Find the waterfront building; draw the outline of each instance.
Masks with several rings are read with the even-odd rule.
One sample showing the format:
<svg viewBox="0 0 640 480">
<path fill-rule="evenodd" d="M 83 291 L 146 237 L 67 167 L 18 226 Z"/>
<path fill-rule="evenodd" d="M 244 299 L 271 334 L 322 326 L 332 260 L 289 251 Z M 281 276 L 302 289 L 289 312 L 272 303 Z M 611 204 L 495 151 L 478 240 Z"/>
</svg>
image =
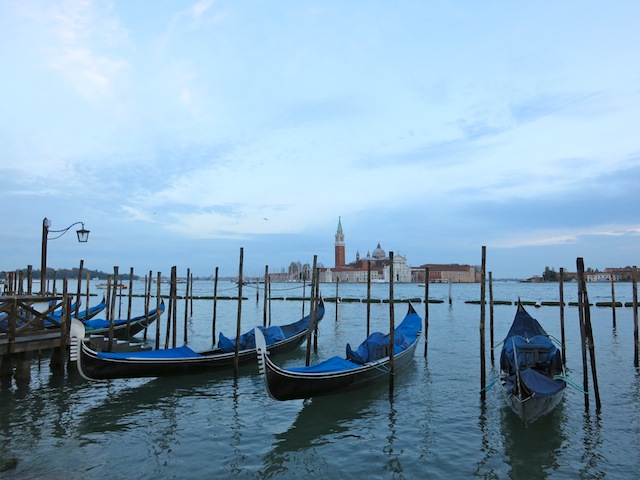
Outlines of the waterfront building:
<svg viewBox="0 0 640 480">
<path fill-rule="evenodd" d="M 412 281 L 425 283 L 425 273 L 426 267 L 429 267 L 429 282 L 432 283 L 463 283 L 472 283 L 480 281 L 480 274 L 477 267 L 471 265 L 457 264 L 425 264 L 418 267 L 412 267 L 411 272 Z"/>
<path fill-rule="evenodd" d="M 346 264 L 346 247 L 344 234 L 340 218 L 335 236 L 334 250 L 335 255 L 333 268 L 320 268 L 320 282 L 367 283 L 369 268 L 371 272 L 371 282 L 386 283 L 390 282 L 391 261 L 379 242 L 373 252 L 367 252 L 366 256 L 361 257 L 359 251 L 356 251 L 356 260 Z M 398 254 L 394 256 L 393 266 L 394 274 L 394 282 L 405 283 L 411 282 L 411 267 L 407 266 L 406 257 Z"/>
</svg>

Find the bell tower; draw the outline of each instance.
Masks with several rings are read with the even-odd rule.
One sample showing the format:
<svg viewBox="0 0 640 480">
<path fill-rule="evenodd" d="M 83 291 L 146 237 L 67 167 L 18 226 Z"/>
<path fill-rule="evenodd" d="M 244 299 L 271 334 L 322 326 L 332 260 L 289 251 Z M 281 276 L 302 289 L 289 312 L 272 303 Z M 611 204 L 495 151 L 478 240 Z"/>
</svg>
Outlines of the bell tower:
<svg viewBox="0 0 640 480">
<path fill-rule="evenodd" d="M 337 230 L 335 237 L 335 267 L 341 267 L 346 265 L 345 257 L 345 249 L 344 236 L 341 223 L 341 219 L 339 216 L 339 220 Z"/>
</svg>

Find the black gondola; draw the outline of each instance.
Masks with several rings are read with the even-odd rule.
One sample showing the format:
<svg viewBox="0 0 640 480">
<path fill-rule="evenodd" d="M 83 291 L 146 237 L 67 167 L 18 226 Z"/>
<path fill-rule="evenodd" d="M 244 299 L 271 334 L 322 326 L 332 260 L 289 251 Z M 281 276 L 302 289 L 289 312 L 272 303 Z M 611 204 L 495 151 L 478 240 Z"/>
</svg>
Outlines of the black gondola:
<svg viewBox="0 0 640 480">
<path fill-rule="evenodd" d="M 72 322 L 72 360 L 76 360 L 79 371 L 84 378 L 91 380 L 143 377 L 156 377 L 191 374 L 209 371 L 219 371 L 233 368 L 235 355 L 235 339 L 227 339 L 221 333 L 218 347 L 208 351 L 196 352 L 187 346 L 160 350 L 121 352 L 99 352 L 90 348 L 87 340 L 83 340 L 82 326 L 81 322 Z M 263 328 L 271 343 L 270 348 L 274 354 L 278 354 L 290 352 L 306 340 L 311 314 L 291 324 Z M 255 361 L 256 355 L 254 329 L 240 337 L 240 349 L 238 353 L 238 365 Z M 316 324 L 323 318 L 325 310 L 324 302 L 320 300 L 316 316 Z"/>
<path fill-rule="evenodd" d="M 500 361 L 500 380 L 508 406 L 526 423 L 531 423 L 552 411 L 562 400 L 566 385 L 561 352 L 554 344 L 538 321 L 531 317 L 518 299 L 516 316 L 503 344 Z"/>
<path fill-rule="evenodd" d="M 371 335 L 354 352 L 347 343 L 347 358 L 336 356 L 311 366 L 290 368 L 285 369 L 277 366 L 270 358 L 271 349 L 266 343 L 260 331 L 256 331 L 256 341 L 259 370 L 265 381 L 266 388 L 270 396 L 277 400 L 299 399 L 332 394 L 365 386 L 388 377 L 390 360 L 389 351 L 389 336 L 377 332 Z M 398 371 L 409 363 L 412 358 L 421 333 L 422 320 L 410 303 L 407 314 L 399 326 L 394 331 L 394 371 Z"/>
<path fill-rule="evenodd" d="M 160 308 L 150 310 L 147 314 L 143 314 L 129 319 L 115 319 L 113 322 L 113 332 L 114 338 L 121 339 L 129 339 L 133 336 L 138 334 L 148 327 L 157 319 L 161 316 L 165 309 L 164 301 L 161 301 Z M 84 325 L 85 334 L 90 335 L 108 336 L 110 329 L 110 321 L 105 319 L 99 319 L 93 318 L 93 319 L 80 322 Z"/>
</svg>

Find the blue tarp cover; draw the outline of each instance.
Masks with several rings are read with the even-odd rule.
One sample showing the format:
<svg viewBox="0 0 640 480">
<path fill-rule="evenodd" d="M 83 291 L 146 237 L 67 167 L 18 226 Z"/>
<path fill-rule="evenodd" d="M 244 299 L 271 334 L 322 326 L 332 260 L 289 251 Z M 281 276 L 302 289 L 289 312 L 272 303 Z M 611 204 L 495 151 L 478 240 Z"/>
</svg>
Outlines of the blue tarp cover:
<svg viewBox="0 0 640 480">
<path fill-rule="evenodd" d="M 527 313 L 520 303 L 512 325 L 504 341 L 500 359 L 501 370 L 515 375 L 516 370 L 522 371 L 533 367 L 551 372 L 558 372 L 562 370 L 562 361 L 560 352 L 541 325 Z"/>
<path fill-rule="evenodd" d="M 382 358 L 389 356 L 389 347 L 390 335 L 378 332 L 374 332 L 354 351 L 348 343 L 346 347 L 346 358 L 355 363 L 362 364 L 375 361 Z M 394 330 L 394 354 L 398 354 L 406 349 L 414 342 L 421 327 L 422 320 L 415 312 L 406 316 L 402 323 Z"/>
<path fill-rule="evenodd" d="M 87 331 L 109 328 L 110 324 L 109 320 L 95 318 L 90 320 L 83 320 L 83 322 Z M 114 319 L 114 326 L 119 326 L 127 324 L 127 319 Z M 147 317 L 145 315 L 141 315 L 130 319 L 131 323 L 142 321 Z M 156 315 L 158 309 L 154 309 L 148 312 L 148 316 L 151 318 Z M 164 304 L 162 304 L 160 310 L 162 313 L 164 310 Z"/>
<path fill-rule="evenodd" d="M 111 353 L 107 352 L 98 352 L 98 358 L 107 359 L 161 359 L 184 358 L 193 358 L 202 356 L 187 346 L 183 346 L 175 348 L 136 352 L 115 352 Z"/>
<path fill-rule="evenodd" d="M 342 371 L 346 371 L 359 368 L 362 366 L 338 356 L 336 356 L 328 359 L 317 364 L 303 367 L 288 368 L 287 371 L 306 373 L 332 373 Z"/>
<path fill-rule="evenodd" d="M 388 356 L 389 334 L 385 335 L 376 331 L 366 339 L 355 352 L 347 344 L 347 359 L 335 356 L 317 364 L 306 367 L 287 368 L 288 371 L 306 373 L 330 373 L 346 371 L 360 368 L 362 365 L 361 361 L 372 352 L 374 358 L 367 358 L 364 362 L 371 362 Z M 405 317 L 400 325 L 395 329 L 394 336 L 394 354 L 400 353 L 413 343 L 421 330 L 422 321 L 420 317 L 417 313 L 411 313 Z M 381 348 L 385 350 L 384 356 L 376 357 L 380 352 Z M 348 355 L 350 350 L 352 355 Z"/>
<path fill-rule="evenodd" d="M 540 398 L 544 398 L 552 396 L 562 390 L 566 387 L 566 383 L 561 380 L 555 380 L 531 368 L 527 368 L 519 372 L 521 380 L 535 397 Z M 509 378 L 513 383 L 516 380 L 515 375 Z"/>
<path fill-rule="evenodd" d="M 277 326 L 272 326 L 270 327 L 258 327 L 263 332 L 267 345 L 269 345 L 287 339 L 281 327 Z M 249 332 L 242 334 L 239 338 L 239 350 L 255 349 L 255 336 L 254 331 L 252 328 Z M 218 346 L 225 353 L 235 352 L 235 338 L 229 338 L 220 333 L 219 335 Z"/>
</svg>

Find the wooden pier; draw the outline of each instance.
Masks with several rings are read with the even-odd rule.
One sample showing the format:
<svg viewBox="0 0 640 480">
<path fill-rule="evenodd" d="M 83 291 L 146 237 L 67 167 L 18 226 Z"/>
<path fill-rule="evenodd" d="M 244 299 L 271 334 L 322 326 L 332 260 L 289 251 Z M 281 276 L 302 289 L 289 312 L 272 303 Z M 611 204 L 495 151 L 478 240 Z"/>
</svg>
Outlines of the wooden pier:
<svg viewBox="0 0 640 480">
<path fill-rule="evenodd" d="M 14 375 L 17 382 L 23 380 L 28 382 L 30 378 L 30 360 L 35 352 L 46 351 L 51 351 L 52 368 L 59 368 L 64 366 L 68 354 L 67 350 L 69 339 L 70 298 L 65 294 L 61 296 L 28 295 L 10 295 L 0 296 L 0 377 L 4 380 L 9 379 Z M 62 315 L 52 315 L 54 311 L 62 307 Z M 44 309 L 35 308 L 35 304 L 44 305 Z"/>
</svg>

